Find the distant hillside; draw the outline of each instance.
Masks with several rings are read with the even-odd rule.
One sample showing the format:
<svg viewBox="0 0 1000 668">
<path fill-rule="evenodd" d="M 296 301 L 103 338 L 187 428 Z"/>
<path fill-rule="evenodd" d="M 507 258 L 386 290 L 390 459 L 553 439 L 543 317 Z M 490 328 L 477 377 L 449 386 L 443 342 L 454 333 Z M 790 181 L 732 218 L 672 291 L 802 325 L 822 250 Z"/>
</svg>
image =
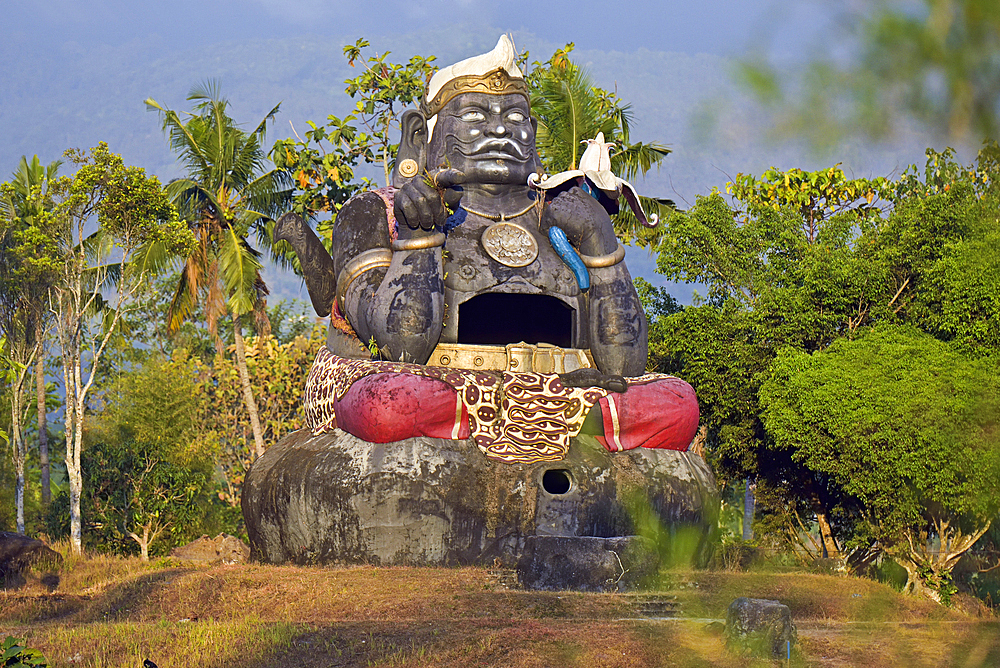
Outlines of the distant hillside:
<svg viewBox="0 0 1000 668">
<path fill-rule="evenodd" d="M 13 171 L 21 155 L 37 154 L 45 161 L 56 160 L 67 147 L 87 148 L 105 140 L 131 164 L 141 165 L 165 181 L 180 174 L 161 130 L 157 115 L 146 111 L 143 100 L 149 96 L 174 109 L 187 109 L 186 94 L 192 85 L 209 78 L 220 80 L 236 120 L 255 124 L 277 101 L 283 104 L 269 140 L 291 136 L 291 123 L 301 132 L 308 120 L 323 121 L 328 114 L 347 114 L 354 104 L 343 92 L 343 80 L 356 75 L 343 58 L 342 47 L 363 35 L 345 33 L 338 36 L 298 36 L 267 40 L 233 41 L 195 49 L 135 42 L 118 48 L 63 45 L 61 52 L 20 53 L 0 44 L 0 59 L 4 72 L 0 116 L 0 179 Z M 917 136 L 890 146 L 843 145 L 833 157 L 817 159 L 801 147 L 791 144 L 776 146 L 766 140 L 767 117 L 731 82 L 730 62 L 720 57 L 641 49 L 634 52 L 575 50 L 575 60 L 588 68 L 597 84 L 615 90 L 634 107 L 636 140 L 665 142 L 673 151 L 662 168 L 637 185 L 644 193 L 673 198 L 682 208 L 741 172 L 759 172 L 770 166 L 814 168 L 842 161 L 845 170 L 856 175 L 885 175 L 922 160 L 926 139 Z M 501 29 L 473 30 L 461 27 L 387 38 L 368 37 L 375 49 L 393 51 L 393 59 L 404 60 L 417 53 L 437 55 L 441 66 L 490 49 Z M 530 50 L 531 59 L 545 60 L 558 46 L 527 32 L 514 32 L 517 48 Z M 662 285 L 644 253 L 628 256 L 634 273 Z M 276 298 L 300 295 L 298 281 L 276 275 L 271 281 Z M 682 288 L 677 296 L 688 302 L 691 290 Z"/>
</svg>

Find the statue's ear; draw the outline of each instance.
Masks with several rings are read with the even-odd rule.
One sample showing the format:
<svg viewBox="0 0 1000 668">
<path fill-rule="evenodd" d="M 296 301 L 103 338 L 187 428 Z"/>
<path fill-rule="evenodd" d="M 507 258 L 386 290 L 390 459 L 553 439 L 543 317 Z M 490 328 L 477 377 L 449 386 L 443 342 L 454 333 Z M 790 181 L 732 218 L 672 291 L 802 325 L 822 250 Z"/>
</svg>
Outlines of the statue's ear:
<svg viewBox="0 0 1000 668">
<path fill-rule="evenodd" d="M 397 188 L 401 187 L 413 178 L 425 170 L 427 155 L 427 124 L 422 112 L 416 109 L 408 109 L 402 115 L 400 120 L 401 130 L 401 138 L 396 157 L 395 166 L 393 173 L 393 186 Z"/>
<path fill-rule="evenodd" d="M 542 166 L 540 157 L 537 151 L 537 142 L 533 141 L 531 149 L 531 155 L 533 162 L 533 170 L 540 175 L 542 174 Z M 530 120 L 533 130 L 532 136 L 537 138 L 538 120 L 535 116 L 530 116 Z"/>
</svg>

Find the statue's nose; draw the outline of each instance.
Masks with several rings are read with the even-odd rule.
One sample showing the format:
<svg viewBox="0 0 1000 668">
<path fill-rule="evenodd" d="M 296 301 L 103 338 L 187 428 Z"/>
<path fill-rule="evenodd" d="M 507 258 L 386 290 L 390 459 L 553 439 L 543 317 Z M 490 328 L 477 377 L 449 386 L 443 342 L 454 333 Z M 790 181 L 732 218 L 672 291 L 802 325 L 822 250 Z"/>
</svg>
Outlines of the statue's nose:
<svg viewBox="0 0 1000 668">
<path fill-rule="evenodd" d="M 488 134 L 495 136 L 505 136 L 510 133 L 499 117 L 493 117 L 489 119 L 488 130 L 487 129 Z"/>
</svg>

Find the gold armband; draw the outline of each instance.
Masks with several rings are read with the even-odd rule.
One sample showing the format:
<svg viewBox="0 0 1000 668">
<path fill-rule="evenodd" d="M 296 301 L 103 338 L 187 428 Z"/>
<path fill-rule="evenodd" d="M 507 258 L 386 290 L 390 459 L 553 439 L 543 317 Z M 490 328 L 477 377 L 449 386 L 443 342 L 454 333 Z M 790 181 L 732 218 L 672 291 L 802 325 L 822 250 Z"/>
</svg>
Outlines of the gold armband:
<svg viewBox="0 0 1000 668">
<path fill-rule="evenodd" d="M 611 267 L 621 262 L 625 256 L 625 250 L 620 242 L 617 248 L 614 252 L 608 254 L 597 256 L 591 256 L 580 254 L 580 258 L 584 265 L 589 268 L 594 268 Z"/>
<path fill-rule="evenodd" d="M 361 253 L 348 263 L 338 276 L 336 292 L 336 298 L 342 310 L 344 309 L 344 298 L 348 289 L 353 281 L 362 274 L 370 270 L 381 267 L 387 267 L 391 264 L 392 251 L 384 248 L 375 248 Z"/>
<path fill-rule="evenodd" d="M 392 242 L 392 251 L 416 250 L 425 249 L 443 246 L 447 237 L 443 233 L 439 232 L 429 236 L 407 239 L 398 239 Z"/>
</svg>

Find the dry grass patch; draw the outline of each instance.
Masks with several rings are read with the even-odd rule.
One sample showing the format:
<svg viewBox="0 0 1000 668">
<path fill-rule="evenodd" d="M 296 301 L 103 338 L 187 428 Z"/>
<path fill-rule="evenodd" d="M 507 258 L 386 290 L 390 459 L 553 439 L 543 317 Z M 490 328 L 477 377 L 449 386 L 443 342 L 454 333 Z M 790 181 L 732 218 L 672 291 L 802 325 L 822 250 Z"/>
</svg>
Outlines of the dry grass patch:
<svg viewBox="0 0 1000 668">
<path fill-rule="evenodd" d="M 730 655 L 719 632 L 692 618 L 721 618 L 734 597 L 747 596 L 776 599 L 790 605 L 802 646 L 792 665 L 875 668 L 901 665 L 974 667 L 1000 665 L 1000 622 L 982 622 L 930 602 L 903 596 L 873 581 L 828 575 L 692 572 L 671 575 L 683 619 L 671 621 L 638 620 L 630 596 L 509 590 L 488 570 L 473 568 L 446 569 L 353 567 L 339 568 L 249 565 L 202 568 L 157 567 L 134 560 L 103 558 L 73 562 L 56 592 L 30 588 L 0 594 L 0 633 L 17 634 L 45 653 L 55 666 L 136 667 L 149 657 L 160 667 L 381 666 L 510 667 L 771 666 L 768 662 Z"/>
<path fill-rule="evenodd" d="M 678 595 L 686 615 L 719 618 L 724 618 L 729 604 L 740 596 L 776 600 L 790 607 L 793 620 L 874 621 L 956 620 L 966 618 L 962 614 L 922 598 L 901 595 L 889 586 L 867 579 L 843 576 L 799 573 L 740 573 L 697 571 L 682 574 L 696 586 L 683 589 Z"/>
</svg>

